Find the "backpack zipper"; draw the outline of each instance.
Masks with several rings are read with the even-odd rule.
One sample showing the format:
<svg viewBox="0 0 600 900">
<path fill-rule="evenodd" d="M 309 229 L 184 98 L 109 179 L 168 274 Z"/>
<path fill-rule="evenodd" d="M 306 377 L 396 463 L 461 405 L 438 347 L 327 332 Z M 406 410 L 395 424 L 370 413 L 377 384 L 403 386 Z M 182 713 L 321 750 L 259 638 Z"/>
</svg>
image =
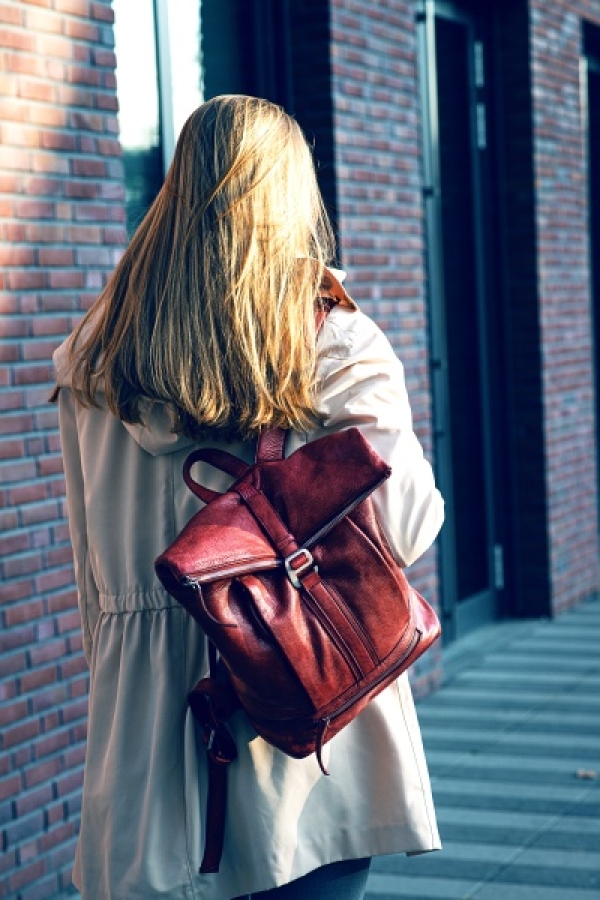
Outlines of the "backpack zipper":
<svg viewBox="0 0 600 900">
<path fill-rule="evenodd" d="M 331 775 L 323 763 L 322 754 L 323 748 L 325 741 L 325 736 L 332 722 L 379 684 L 390 676 L 390 672 L 386 671 L 377 679 L 364 688 L 358 693 L 339 707 L 331 714 L 320 719 L 315 723 L 318 727 L 315 743 L 315 752 L 318 764 L 324 775 Z M 410 656 L 419 642 L 421 637 L 421 632 L 415 628 L 410 643 L 393 670 L 400 667 L 405 660 Z"/>
<path fill-rule="evenodd" d="M 302 547 L 309 548 L 319 541 L 325 534 L 331 530 L 357 506 L 386 480 L 388 475 L 384 474 L 371 486 L 366 489 L 331 520 L 323 526 L 313 535 L 301 544 Z"/>
<path fill-rule="evenodd" d="M 228 568 L 217 568 L 210 570 L 205 570 L 199 576 L 187 575 L 180 579 L 180 585 L 195 587 L 201 584 L 246 574 L 250 574 L 257 571 L 264 571 L 278 568 L 283 565 L 283 561 L 278 558 L 269 557 L 263 560 L 258 560 L 254 559 Z"/>
<path fill-rule="evenodd" d="M 345 712 L 352 705 L 384 680 L 389 677 L 391 673 L 387 670 L 375 680 L 367 685 L 358 693 L 344 703 L 331 714 L 319 720 L 321 727 L 327 729 L 330 723 Z M 418 644 L 422 636 L 421 630 L 415 628 L 410 641 L 405 651 L 392 669 L 394 671 L 401 666 L 407 658 L 411 655 Z"/>
</svg>

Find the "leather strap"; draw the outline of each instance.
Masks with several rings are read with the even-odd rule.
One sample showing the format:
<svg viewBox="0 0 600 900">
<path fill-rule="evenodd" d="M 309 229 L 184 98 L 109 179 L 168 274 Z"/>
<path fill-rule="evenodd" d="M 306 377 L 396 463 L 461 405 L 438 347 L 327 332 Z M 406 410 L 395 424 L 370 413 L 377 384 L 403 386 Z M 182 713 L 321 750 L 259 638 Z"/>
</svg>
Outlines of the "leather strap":
<svg viewBox="0 0 600 900">
<path fill-rule="evenodd" d="M 288 430 L 278 427 L 273 427 L 265 430 L 259 435 L 256 452 L 256 462 L 276 461 L 283 459 L 285 455 L 285 446 Z"/>
<path fill-rule="evenodd" d="M 218 873 L 223 848 L 227 799 L 227 766 L 237 758 L 237 747 L 225 723 L 240 705 L 239 701 L 226 674 L 219 670 L 215 646 L 209 640 L 210 677 L 202 679 L 188 696 L 189 705 L 203 732 L 203 742 L 207 753 L 208 773 L 208 792 L 206 810 L 204 851 L 199 874 Z"/>
<path fill-rule="evenodd" d="M 205 487 L 194 480 L 191 475 L 191 468 L 195 463 L 200 461 L 205 462 L 237 479 L 246 474 L 250 466 L 237 457 L 227 452 L 213 448 L 202 448 L 193 452 L 186 458 L 183 469 L 183 477 L 188 488 L 205 503 L 209 503 L 220 496 L 220 493 Z"/>
</svg>

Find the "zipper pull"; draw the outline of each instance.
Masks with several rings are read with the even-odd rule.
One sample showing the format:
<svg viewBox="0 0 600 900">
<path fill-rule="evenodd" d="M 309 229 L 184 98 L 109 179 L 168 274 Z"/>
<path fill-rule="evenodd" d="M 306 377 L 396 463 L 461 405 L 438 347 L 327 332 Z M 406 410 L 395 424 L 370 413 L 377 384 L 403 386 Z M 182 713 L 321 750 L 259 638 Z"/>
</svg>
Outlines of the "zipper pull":
<svg viewBox="0 0 600 900">
<path fill-rule="evenodd" d="M 316 751 L 316 755 L 319 766 L 324 775 L 328 776 L 330 775 L 329 771 L 325 768 L 322 758 L 322 751 L 325 740 L 325 736 L 330 724 L 330 719 L 328 718 L 322 720 L 317 737 Z"/>
</svg>

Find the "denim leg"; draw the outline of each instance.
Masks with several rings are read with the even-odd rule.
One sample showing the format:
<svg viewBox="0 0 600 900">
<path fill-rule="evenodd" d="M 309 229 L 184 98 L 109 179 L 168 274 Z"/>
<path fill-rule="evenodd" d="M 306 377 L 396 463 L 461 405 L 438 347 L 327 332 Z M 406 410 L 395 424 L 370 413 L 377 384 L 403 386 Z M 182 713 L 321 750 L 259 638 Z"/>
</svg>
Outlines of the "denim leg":
<svg viewBox="0 0 600 900">
<path fill-rule="evenodd" d="M 250 895 L 247 900 L 309 900 L 363 900 L 371 859 L 362 859 L 342 861 L 321 867 L 296 880 L 277 888 Z M 237 900 L 246 900 L 246 898 L 237 898 Z"/>
</svg>

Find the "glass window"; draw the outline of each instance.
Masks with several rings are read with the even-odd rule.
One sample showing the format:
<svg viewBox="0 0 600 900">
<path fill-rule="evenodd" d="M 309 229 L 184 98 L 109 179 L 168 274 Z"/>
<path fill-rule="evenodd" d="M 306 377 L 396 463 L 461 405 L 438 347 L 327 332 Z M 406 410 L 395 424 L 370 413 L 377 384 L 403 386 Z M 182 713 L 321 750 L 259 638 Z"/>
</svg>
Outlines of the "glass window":
<svg viewBox="0 0 600 900">
<path fill-rule="evenodd" d="M 159 190 L 172 157 L 177 136 L 186 118 L 202 102 L 203 84 L 200 51 L 200 0 L 177 0 L 176 4 L 163 0 L 114 0 L 116 69 L 120 138 L 124 154 L 127 226 L 129 237 L 134 232 Z"/>
<path fill-rule="evenodd" d="M 163 180 L 163 168 L 154 8 L 153 0 L 114 0 L 116 69 L 120 138 L 124 156 L 127 224 L 128 235 L 132 234 L 152 202 Z"/>
</svg>

